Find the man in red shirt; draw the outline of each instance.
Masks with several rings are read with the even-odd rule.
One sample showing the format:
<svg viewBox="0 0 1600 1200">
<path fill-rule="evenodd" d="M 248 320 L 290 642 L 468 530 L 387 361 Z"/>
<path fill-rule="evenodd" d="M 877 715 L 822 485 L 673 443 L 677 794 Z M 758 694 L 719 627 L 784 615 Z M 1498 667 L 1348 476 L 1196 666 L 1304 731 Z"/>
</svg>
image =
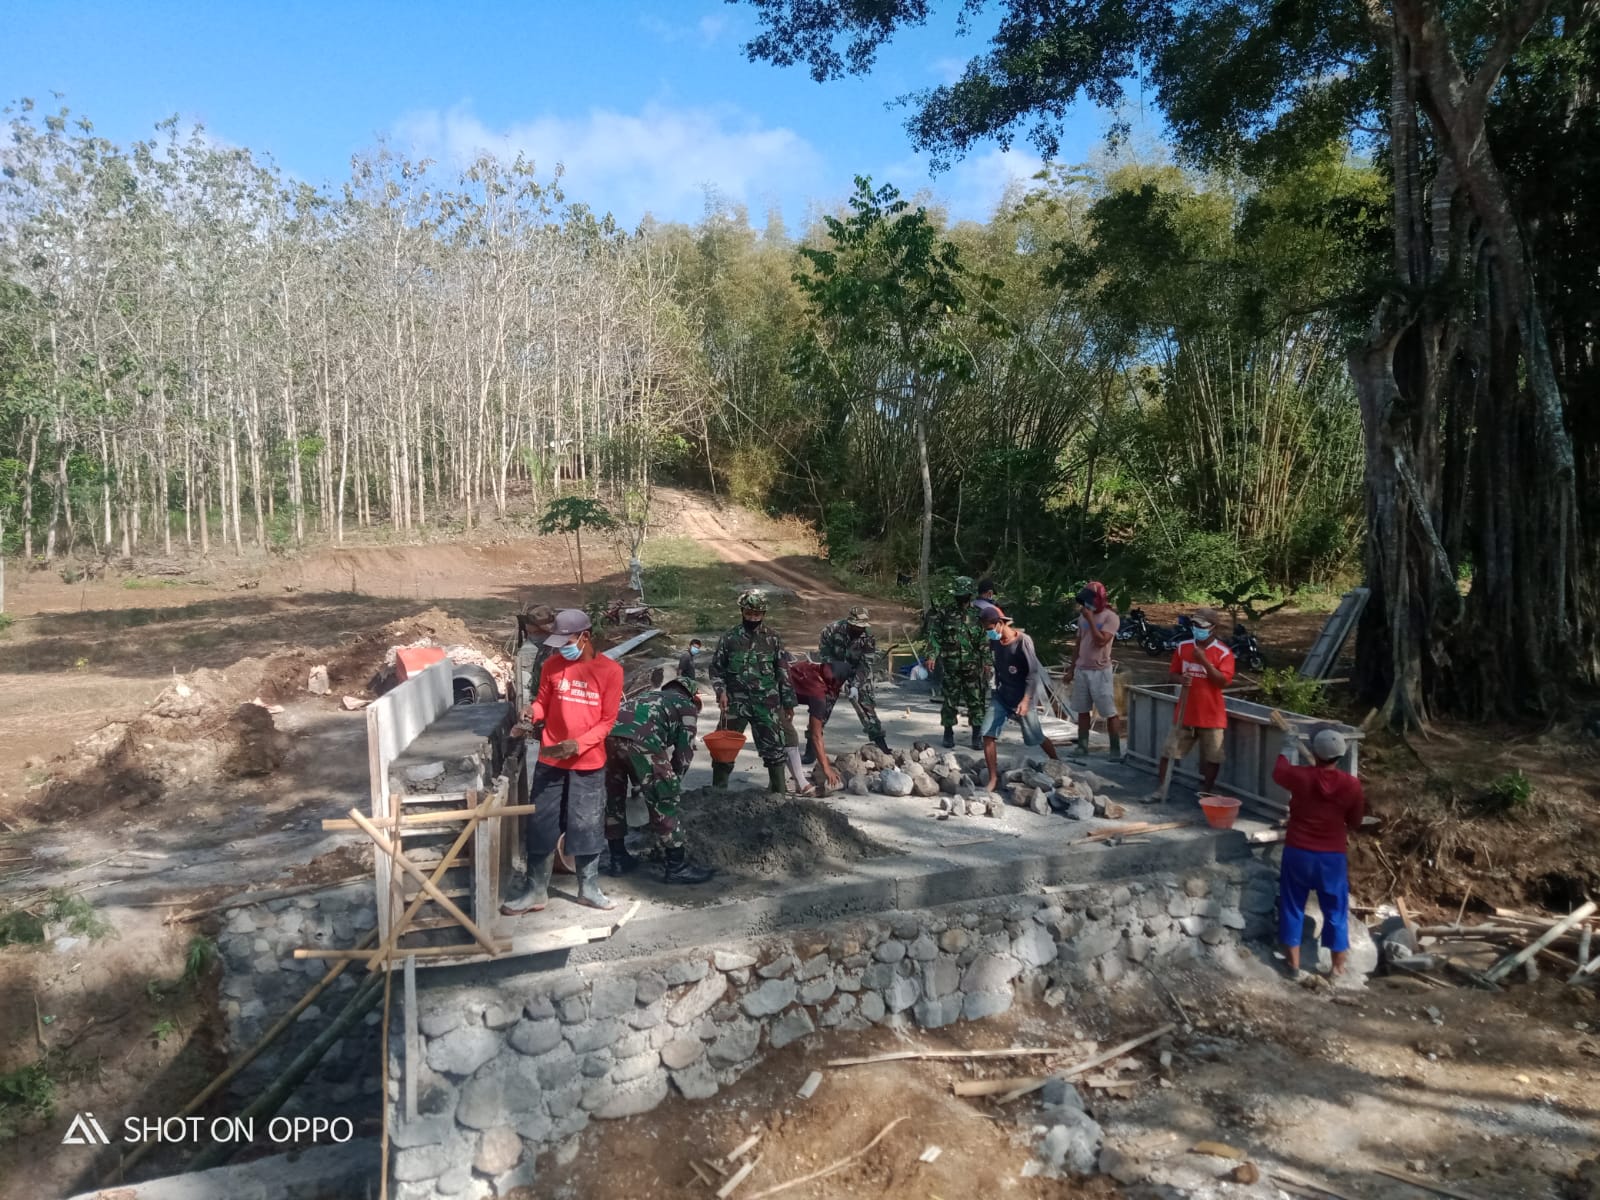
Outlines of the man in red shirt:
<svg viewBox="0 0 1600 1200">
<path fill-rule="evenodd" d="M 579 903 L 605 911 L 616 906 L 599 887 L 599 854 L 606 845 L 604 833 L 606 738 L 616 722 L 623 688 L 623 671 L 616 662 L 595 652 L 590 620 L 582 610 L 570 609 L 559 612 L 544 644 L 556 650 L 543 667 L 538 692 L 527 714 L 528 725 L 539 733 L 541 747 L 528 798 L 537 809 L 525 823 L 528 876 L 523 892 L 500 907 L 504 915 L 517 915 L 545 908 L 557 842 L 564 828 L 567 849 L 576 860 Z"/>
<path fill-rule="evenodd" d="M 1208 791 L 1214 788 L 1222 760 L 1227 717 L 1223 689 L 1235 676 L 1235 660 L 1230 648 L 1212 636 L 1218 616 L 1215 609 L 1201 606 L 1190 619 L 1194 639 L 1179 646 L 1170 661 L 1169 675 L 1186 683 L 1158 770 L 1158 780 L 1165 779 L 1169 760 L 1179 761 L 1198 743 L 1200 750 L 1202 786 Z"/>
<path fill-rule="evenodd" d="M 1360 828 L 1364 813 L 1364 795 L 1359 781 L 1336 766 L 1346 752 L 1346 738 L 1336 730 L 1325 727 L 1315 734 L 1309 747 L 1314 766 L 1295 766 L 1282 754 L 1274 765 L 1273 781 L 1290 793 L 1290 808 L 1280 871 L 1279 908 L 1279 937 L 1290 969 L 1298 975 L 1306 898 L 1315 890 L 1324 919 L 1320 942 L 1332 952 L 1333 975 L 1343 975 L 1349 947 L 1347 833 Z"/>
<path fill-rule="evenodd" d="M 789 663 L 789 676 L 799 703 L 806 706 L 808 713 L 807 741 L 813 747 L 816 760 L 822 767 L 826 787 L 836 789 L 842 787 L 842 781 L 828 757 L 824 739 L 824 727 L 842 690 L 842 684 L 836 677 L 830 664 L 800 660 Z M 796 781 L 799 787 L 806 789 L 806 782 L 803 776 Z M 801 795 L 815 794 L 811 790 L 800 790 Z"/>
</svg>

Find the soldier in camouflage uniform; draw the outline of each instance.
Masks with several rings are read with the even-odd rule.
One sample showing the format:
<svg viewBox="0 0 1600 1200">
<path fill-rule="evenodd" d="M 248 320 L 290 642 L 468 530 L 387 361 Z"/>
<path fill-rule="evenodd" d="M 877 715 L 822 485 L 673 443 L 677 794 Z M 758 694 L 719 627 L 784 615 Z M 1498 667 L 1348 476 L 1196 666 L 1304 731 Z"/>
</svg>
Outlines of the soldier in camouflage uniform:
<svg viewBox="0 0 1600 1200">
<path fill-rule="evenodd" d="M 664 859 L 664 882 L 693 885 L 710 879 L 715 872 L 687 861 L 684 835 L 677 817 L 681 780 L 693 759 L 699 699 L 695 682 L 679 678 L 622 703 L 617 721 L 607 739 L 605 834 L 609 849 L 608 874 L 619 875 L 633 871 L 638 860 L 626 850 L 626 805 L 630 787 L 638 787 L 649 814 L 649 825 Z"/>
<path fill-rule="evenodd" d="M 866 737 L 882 751 L 888 752 L 883 726 L 876 713 L 871 672 L 872 661 L 876 651 L 875 640 L 870 630 L 868 610 L 861 605 L 849 609 L 847 616 L 826 626 L 819 635 L 819 659 L 828 665 L 833 675 L 853 702 Z M 805 763 L 814 762 L 814 752 L 808 736 Z"/>
<path fill-rule="evenodd" d="M 937 665 L 942 665 L 942 690 L 941 721 L 944 727 L 943 745 L 947 748 L 955 747 L 954 730 L 961 707 L 965 706 L 972 729 L 971 742 L 973 748 L 982 748 L 982 731 L 988 704 L 985 683 L 987 661 L 990 657 L 978 610 L 972 604 L 974 585 L 971 577 L 959 576 L 954 581 L 944 603 L 930 614 L 929 630 Z"/>
<path fill-rule="evenodd" d="M 755 588 L 740 594 L 741 625 L 721 635 L 709 671 L 727 727 L 742 733 L 748 725 L 763 763 L 767 766 L 771 791 L 785 794 L 786 730 L 792 737 L 792 712 L 797 702 L 783 658 L 783 646 L 779 633 L 764 624 L 767 602 L 765 593 Z M 713 786 L 725 786 L 732 774 L 733 763 L 713 763 Z M 796 749 L 794 766 L 799 766 L 799 753 Z"/>
</svg>

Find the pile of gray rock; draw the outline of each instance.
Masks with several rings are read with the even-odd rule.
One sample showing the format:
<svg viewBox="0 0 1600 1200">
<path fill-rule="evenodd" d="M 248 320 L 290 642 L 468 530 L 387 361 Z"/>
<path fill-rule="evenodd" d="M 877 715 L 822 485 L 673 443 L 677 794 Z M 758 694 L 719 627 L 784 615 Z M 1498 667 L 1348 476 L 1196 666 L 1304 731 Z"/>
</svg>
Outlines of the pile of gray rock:
<svg viewBox="0 0 1600 1200">
<path fill-rule="evenodd" d="M 987 766 L 981 756 L 939 750 L 919 740 L 909 747 L 885 753 L 870 745 L 839 756 L 833 761 L 848 794 L 869 795 L 937 800 L 937 816 L 982 816 L 1000 819 L 1007 805 L 1028 809 L 1040 815 L 1056 813 L 1076 821 L 1096 817 L 1122 818 L 1123 808 L 1103 792 L 1107 781 L 1090 771 L 1077 771 L 1054 759 L 1032 758 L 1002 762 L 999 790 L 989 790 Z"/>
</svg>

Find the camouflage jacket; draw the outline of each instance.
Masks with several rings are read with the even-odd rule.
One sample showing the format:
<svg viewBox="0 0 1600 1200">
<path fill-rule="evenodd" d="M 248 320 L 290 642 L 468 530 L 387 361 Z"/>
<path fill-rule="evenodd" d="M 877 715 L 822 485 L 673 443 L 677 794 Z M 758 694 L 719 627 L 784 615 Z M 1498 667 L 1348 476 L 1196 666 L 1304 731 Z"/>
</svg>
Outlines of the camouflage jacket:
<svg viewBox="0 0 1600 1200">
<path fill-rule="evenodd" d="M 963 669 L 977 669 L 982 667 L 988 656 L 985 634 L 979 620 L 979 611 L 969 604 L 947 603 L 934 611 L 930 616 L 929 630 L 936 654 L 946 674 Z"/>
<path fill-rule="evenodd" d="M 762 624 L 753 636 L 741 624 L 721 635 L 713 656 L 709 673 L 714 686 L 733 700 L 753 701 L 783 708 L 795 708 L 795 694 L 782 658 L 783 648 L 781 636 L 768 625 Z"/>
<path fill-rule="evenodd" d="M 686 771 L 694 752 L 694 741 L 697 730 L 697 713 L 693 700 L 678 688 L 647 690 L 631 700 L 623 700 L 609 738 L 630 741 L 642 752 L 649 753 L 670 749 L 675 771 L 681 775 Z"/>
<path fill-rule="evenodd" d="M 823 628 L 819 637 L 819 659 L 826 664 L 843 663 L 852 669 L 850 677 L 863 684 L 869 680 L 873 656 L 876 652 L 875 640 L 869 628 L 856 633 L 851 630 L 847 619 L 840 619 Z M 836 677 L 841 673 L 836 666 L 834 670 Z"/>
</svg>

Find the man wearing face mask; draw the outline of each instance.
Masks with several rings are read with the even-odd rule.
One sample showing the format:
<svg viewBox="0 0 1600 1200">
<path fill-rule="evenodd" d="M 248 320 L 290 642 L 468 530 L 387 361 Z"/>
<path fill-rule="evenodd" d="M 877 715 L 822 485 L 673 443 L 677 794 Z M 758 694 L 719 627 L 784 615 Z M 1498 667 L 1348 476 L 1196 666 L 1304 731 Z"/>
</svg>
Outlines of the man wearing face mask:
<svg viewBox="0 0 1600 1200">
<path fill-rule="evenodd" d="M 691 641 L 686 651 L 680 657 L 678 665 L 678 675 L 682 678 L 694 680 L 699 679 L 698 668 L 698 661 L 703 652 L 703 646 L 701 640 L 697 638 Z"/>
<path fill-rule="evenodd" d="M 991 649 L 994 667 L 994 690 L 989 700 L 983 734 L 983 748 L 988 774 L 987 789 L 993 792 L 999 789 L 997 742 L 1008 720 L 1015 719 L 1020 725 L 1025 747 L 1040 747 L 1052 760 L 1059 757 L 1051 740 L 1044 734 L 1039 716 L 1047 702 L 1047 676 L 1038 658 L 1032 638 L 1014 627 L 1005 613 L 996 606 L 987 605 L 982 616 L 987 643 Z"/>
<path fill-rule="evenodd" d="M 847 616 L 824 627 L 819 636 L 819 659 L 829 664 L 832 675 L 855 707 L 866 737 L 882 752 L 888 753 L 883 726 L 876 712 L 871 673 L 872 661 L 876 651 L 875 640 L 870 630 L 868 610 L 863 606 L 853 606 L 848 611 Z M 808 736 L 805 763 L 815 762 L 813 744 Z"/>
<path fill-rule="evenodd" d="M 1157 779 L 1165 779 L 1169 760 L 1181 760 L 1194 746 L 1199 745 L 1203 791 L 1213 790 L 1223 759 L 1224 736 L 1227 724 L 1226 703 L 1222 690 L 1235 676 L 1235 660 L 1230 648 L 1213 634 L 1219 615 L 1214 608 L 1200 607 L 1190 617 L 1194 640 L 1181 644 L 1174 653 L 1169 666 L 1170 676 L 1187 684 L 1180 696 L 1180 706 L 1158 768 Z"/>
<path fill-rule="evenodd" d="M 785 743 L 787 730 L 792 737 L 792 714 L 797 702 L 784 659 L 783 642 L 777 631 L 764 624 L 767 606 L 766 594 L 759 589 L 749 589 L 738 597 L 742 624 L 720 636 L 709 670 L 726 726 L 740 733 L 749 727 L 759 754 L 768 771 L 771 792 L 788 793 L 784 766 L 791 765 L 797 777 L 796 789 L 805 787 L 798 746 L 790 763 Z M 713 786 L 724 787 L 731 777 L 734 763 L 713 763 Z"/>
<path fill-rule="evenodd" d="M 599 854 L 607 845 L 604 837 L 606 740 L 616 721 L 623 688 L 623 669 L 611 659 L 596 654 L 590 620 L 581 609 L 559 611 L 545 644 L 557 652 L 543 666 L 537 694 L 527 714 L 528 725 L 539 733 L 541 747 L 528 801 L 537 808 L 525 824 L 528 878 L 523 891 L 500 907 L 503 914 L 513 916 L 545 908 L 557 842 L 564 828 L 568 850 L 576 860 L 579 903 L 604 911 L 616 907 L 599 886 Z"/>
</svg>

